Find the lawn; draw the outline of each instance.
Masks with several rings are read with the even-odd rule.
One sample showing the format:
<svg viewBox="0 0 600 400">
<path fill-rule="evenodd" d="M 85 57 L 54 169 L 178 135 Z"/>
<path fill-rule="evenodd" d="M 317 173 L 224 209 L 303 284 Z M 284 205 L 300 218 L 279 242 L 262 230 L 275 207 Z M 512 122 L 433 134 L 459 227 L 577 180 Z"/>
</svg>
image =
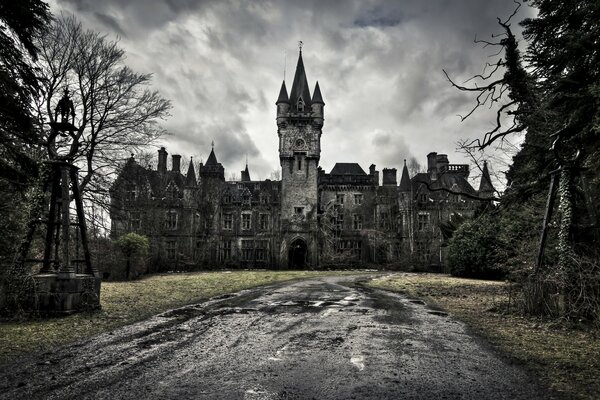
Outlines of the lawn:
<svg viewBox="0 0 600 400">
<path fill-rule="evenodd" d="M 101 293 L 101 310 L 97 312 L 76 314 L 64 317 L 0 323 L 0 365 L 23 355 L 46 351 L 55 347 L 86 338 L 141 320 L 170 309 L 197 302 L 219 295 L 253 287 L 287 280 L 337 274 L 355 274 L 360 272 L 302 271 L 258 271 L 234 271 L 197 273 L 165 274 L 149 276 L 139 280 L 124 282 L 103 282 Z"/>
<path fill-rule="evenodd" d="M 466 323 L 474 331 L 485 337 L 494 346 L 517 362 L 532 370 L 546 383 L 569 398 L 580 399 L 600 399 L 600 332 L 591 328 L 583 328 L 577 329 L 563 324 L 520 315 L 514 311 L 514 293 L 510 295 L 509 286 L 504 282 L 464 279 L 435 274 L 405 274 L 401 276 L 377 278 L 370 282 L 371 286 L 405 293 L 409 296 L 421 298 L 432 305 L 444 309 Z M 513 310 L 508 306 L 512 302 Z"/>
</svg>

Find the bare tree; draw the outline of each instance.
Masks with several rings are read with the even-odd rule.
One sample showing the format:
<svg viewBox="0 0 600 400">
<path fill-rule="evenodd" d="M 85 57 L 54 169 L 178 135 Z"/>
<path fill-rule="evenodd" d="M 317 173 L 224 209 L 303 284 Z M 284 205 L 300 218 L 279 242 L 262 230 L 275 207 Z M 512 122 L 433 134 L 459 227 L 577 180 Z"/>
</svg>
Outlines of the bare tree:
<svg viewBox="0 0 600 400">
<path fill-rule="evenodd" d="M 116 171 L 125 154 L 141 149 L 151 143 L 163 133 L 157 122 L 166 117 L 171 106 L 169 101 L 161 97 L 158 92 L 149 90 L 151 75 L 136 73 L 124 64 L 125 54 L 116 41 L 109 40 L 105 35 L 85 29 L 74 17 L 61 16 L 55 20 L 48 32 L 37 39 L 40 54 L 37 66 L 45 95 L 37 100 L 38 121 L 44 140 L 48 140 L 49 131 L 44 121 L 55 122 L 54 108 L 57 94 L 68 88 L 77 114 L 75 124 L 78 128 L 75 138 L 82 143 L 74 161 L 81 169 L 80 191 L 85 194 L 85 198 L 105 205 L 112 174 Z"/>
<path fill-rule="evenodd" d="M 482 107 L 496 108 L 496 119 L 493 128 L 484 133 L 481 139 L 477 138 L 464 145 L 482 150 L 511 134 L 525 131 L 527 126 L 524 116 L 529 114 L 536 108 L 537 100 L 530 77 L 522 65 L 522 58 L 518 46 L 518 42 L 511 28 L 510 21 L 516 14 L 521 6 L 520 2 L 514 1 L 517 5 L 512 14 L 505 20 L 497 19 L 498 23 L 502 28 L 504 32 L 492 36 L 493 41 L 475 39 L 475 43 L 479 43 L 486 47 L 498 48 L 496 55 L 502 54 L 501 58 L 495 63 L 486 63 L 481 74 L 477 74 L 469 79 L 463 84 L 457 84 L 444 69 L 443 71 L 448 81 L 456 88 L 462 91 L 477 93 L 475 104 L 466 114 L 460 116 L 462 122 L 468 118 L 477 110 Z M 471 87 L 465 85 L 473 80 Z"/>
</svg>

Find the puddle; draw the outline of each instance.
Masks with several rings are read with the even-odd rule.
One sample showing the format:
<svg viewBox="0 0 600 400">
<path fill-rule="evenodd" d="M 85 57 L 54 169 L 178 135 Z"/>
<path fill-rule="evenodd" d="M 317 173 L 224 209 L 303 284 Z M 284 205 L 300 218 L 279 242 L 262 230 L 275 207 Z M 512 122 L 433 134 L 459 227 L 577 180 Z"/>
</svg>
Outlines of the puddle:
<svg viewBox="0 0 600 400">
<path fill-rule="evenodd" d="M 364 361 L 364 357 L 359 355 L 355 356 L 350 357 L 350 361 L 359 371 L 363 371 L 365 368 Z"/>
<path fill-rule="evenodd" d="M 448 316 L 448 313 L 443 312 L 439 311 L 431 310 L 432 311 L 427 311 L 428 314 L 439 316 Z"/>
</svg>

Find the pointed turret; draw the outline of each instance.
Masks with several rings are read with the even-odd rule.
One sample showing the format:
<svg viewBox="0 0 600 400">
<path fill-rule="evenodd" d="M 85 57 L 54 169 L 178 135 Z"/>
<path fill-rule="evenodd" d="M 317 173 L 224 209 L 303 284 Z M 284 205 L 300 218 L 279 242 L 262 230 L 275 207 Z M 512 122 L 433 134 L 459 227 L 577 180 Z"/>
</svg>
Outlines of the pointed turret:
<svg viewBox="0 0 600 400">
<path fill-rule="evenodd" d="M 206 166 L 217 165 L 218 163 L 217 159 L 214 152 L 214 147 L 213 147 L 205 165 Z"/>
<path fill-rule="evenodd" d="M 197 182 L 195 170 L 193 164 L 193 158 L 191 158 L 190 161 L 186 177 L 186 186 L 191 186 L 189 187 L 197 186 Z"/>
<path fill-rule="evenodd" d="M 244 182 L 250 182 L 251 180 L 247 162 L 246 161 L 246 165 L 245 170 L 241 171 L 241 181 Z"/>
<path fill-rule="evenodd" d="M 313 92 L 312 102 L 313 104 L 317 103 L 325 105 L 323 104 L 325 104 L 322 97 L 318 81 L 317 80 L 315 87 L 314 94 Z"/>
<path fill-rule="evenodd" d="M 202 165 L 202 162 L 199 167 L 199 173 L 201 182 L 208 178 L 217 178 L 220 180 L 224 181 L 224 169 L 221 163 L 218 162 L 214 151 L 214 143 L 213 141 L 211 152 L 207 160 L 206 164 Z"/>
<path fill-rule="evenodd" d="M 287 89 L 285 83 L 285 81 L 283 81 L 282 84 L 278 98 L 276 102 L 276 106 L 277 105 L 281 103 L 289 103 L 290 101 L 288 96 Z"/>
<path fill-rule="evenodd" d="M 406 160 L 404 160 L 404 165 L 403 167 L 402 174 L 399 187 L 399 191 L 406 192 L 410 192 L 411 190 L 411 183 L 409 174 L 406 162 Z"/>
<path fill-rule="evenodd" d="M 494 187 L 493 187 L 492 183 L 487 164 L 487 161 L 485 161 L 483 166 L 481 179 L 478 192 L 481 197 L 492 197 L 495 191 Z"/>
<path fill-rule="evenodd" d="M 306 110 L 310 110 L 311 98 L 302 57 L 302 52 L 300 49 L 298 61 L 289 99 L 292 112 L 306 112 Z"/>
</svg>

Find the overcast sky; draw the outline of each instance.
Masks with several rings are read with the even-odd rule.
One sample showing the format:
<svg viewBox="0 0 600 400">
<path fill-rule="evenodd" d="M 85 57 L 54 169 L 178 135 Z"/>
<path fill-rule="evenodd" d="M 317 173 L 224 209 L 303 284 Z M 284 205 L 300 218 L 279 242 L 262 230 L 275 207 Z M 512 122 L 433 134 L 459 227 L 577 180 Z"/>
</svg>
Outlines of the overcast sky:
<svg viewBox="0 0 600 400">
<path fill-rule="evenodd" d="M 473 103 L 472 96 L 453 89 L 443 75 L 442 68 L 461 82 L 481 70 L 484 61 L 496 62 L 499 56 L 488 58 L 495 50 L 472 43 L 475 37 L 486 38 L 500 31 L 495 17 L 507 17 L 515 5 L 511 0 L 374 0 L 334 1 L 312 0 L 293 1 L 93 0 L 51 0 L 52 12 L 74 13 L 86 27 L 119 37 L 121 46 L 127 51 L 127 62 L 135 71 L 153 74 L 153 86 L 173 103 L 172 116 L 163 124 L 170 134 L 161 141 L 169 153 L 207 160 L 213 139 L 218 160 L 224 164 L 227 177 L 243 169 L 247 154 L 252 179 L 265 179 L 279 166 L 275 103 L 286 66 L 286 84 L 290 90 L 298 55 L 298 40 L 304 41 L 303 56 L 311 94 L 318 79 L 326 106 L 320 165 L 328 172 L 336 162 L 359 162 L 365 171 L 372 162 L 380 169 L 388 167 L 402 168 L 403 159 L 415 157 L 424 165 L 428 152 L 448 153 L 451 164 L 465 159 L 455 152 L 457 140 L 476 137 L 493 123 L 492 115 L 482 112 L 462 124 L 456 115 L 468 112 Z M 524 8 L 514 22 L 521 20 L 531 10 Z"/>
</svg>

